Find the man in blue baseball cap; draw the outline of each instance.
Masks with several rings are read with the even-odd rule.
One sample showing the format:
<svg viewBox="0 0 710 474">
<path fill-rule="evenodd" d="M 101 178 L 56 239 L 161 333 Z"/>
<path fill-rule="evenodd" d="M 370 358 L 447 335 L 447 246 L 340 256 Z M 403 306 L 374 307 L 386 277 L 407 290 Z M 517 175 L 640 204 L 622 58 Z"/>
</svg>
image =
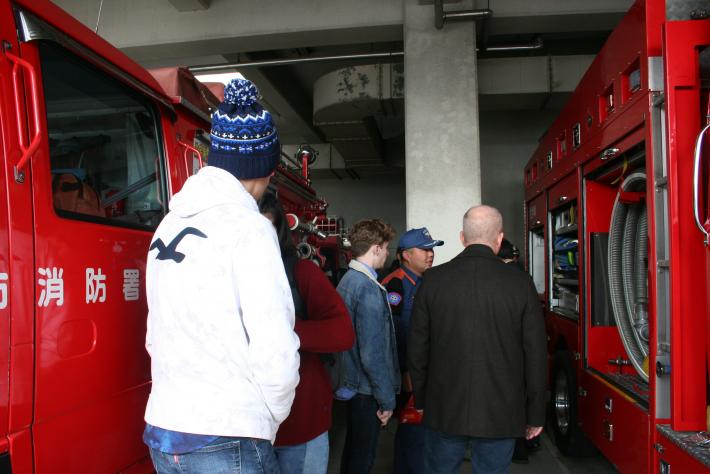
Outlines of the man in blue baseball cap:
<svg viewBox="0 0 710 474">
<path fill-rule="evenodd" d="M 406 366 L 407 344 L 412 306 L 416 290 L 423 273 L 433 265 L 434 255 L 434 247 L 444 245 L 443 241 L 433 239 L 426 227 L 408 230 L 399 240 L 397 254 L 401 266 L 385 277 L 382 282 L 388 293 L 388 298 L 394 321 L 400 367 L 402 374 L 402 390 L 398 405 L 400 409 L 399 424 L 395 439 L 395 451 L 394 470 L 395 474 L 416 474 L 423 472 L 424 426 L 419 423 L 419 419 L 404 416 L 403 406 L 407 403 L 412 395 L 411 381 Z"/>
</svg>

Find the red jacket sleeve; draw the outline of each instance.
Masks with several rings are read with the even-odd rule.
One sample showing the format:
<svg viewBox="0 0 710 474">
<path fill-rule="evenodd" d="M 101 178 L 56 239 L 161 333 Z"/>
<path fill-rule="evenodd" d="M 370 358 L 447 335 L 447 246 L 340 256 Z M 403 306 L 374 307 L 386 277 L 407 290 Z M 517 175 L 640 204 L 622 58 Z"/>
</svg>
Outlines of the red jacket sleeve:
<svg viewBox="0 0 710 474">
<path fill-rule="evenodd" d="M 312 262 L 305 260 L 300 260 L 295 264 L 294 272 L 299 294 L 305 303 L 307 316 L 306 321 L 296 318 L 295 331 L 300 339 L 300 350 L 318 353 L 341 352 L 350 349 L 354 343 L 354 331 L 351 320 L 346 307 L 340 296 L 322 271 Z"/>
</svg>

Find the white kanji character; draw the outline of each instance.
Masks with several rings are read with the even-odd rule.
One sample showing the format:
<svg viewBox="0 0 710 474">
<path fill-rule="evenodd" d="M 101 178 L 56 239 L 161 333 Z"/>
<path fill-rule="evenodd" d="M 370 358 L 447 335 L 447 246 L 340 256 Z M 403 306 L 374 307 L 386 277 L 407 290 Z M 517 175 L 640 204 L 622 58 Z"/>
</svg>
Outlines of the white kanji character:
<svg viewBox="0 0 710 474">
<path fill-rule="evenodd" d="M 105 302 L 106 298 L 106 275 L 102 274 L 101 267 L 96 271 L 92 268 L 86 268 L 86 303 Z"/>
<path fill-rule="evenodd" d="M 124 269 L 123 274 L 124 278 L 123 285 L 123 289 L 124 297 L 125 301 L 135 301 L 139 299 L 139 295 L 140 273 L 138 269 Z"/>
<path fill-rule="evenodd" d="M 64 297 L 63 268 L 51 267 L 53 268 L 39 268 L 38 272 L 41 277 L 38 281 L 39 285 L 43 287 L 39 300 L 38 305 L 41 306 L 47 307 L 52 299 L 57 299 L 57 306 L 63 306 Z"/>
<path fill-rule="evenodd" d="M 7 307 L 8 299 L 8 273 L 0 273 L 0 309 L 4 309 Z"/>
</svg>

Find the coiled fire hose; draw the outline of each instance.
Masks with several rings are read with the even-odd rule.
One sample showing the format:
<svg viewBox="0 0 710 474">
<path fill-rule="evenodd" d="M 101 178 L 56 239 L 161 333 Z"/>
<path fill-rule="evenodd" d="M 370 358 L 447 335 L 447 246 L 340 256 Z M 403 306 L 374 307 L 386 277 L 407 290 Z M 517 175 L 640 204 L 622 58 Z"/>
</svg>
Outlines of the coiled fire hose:
<svg viewBox="0 0 710 474">
<path fill-rule="evenodd" d="M 644 201 L 637 203 L 624 203 L 621 199 L 621 192 L 644 192 L 646 187 L 646 176 L 644 172 L 635 172 L 625 178 L 621 185 L 613 207 L 609 234 L 608 255 L 609 281 L 613 314 L 625 349 L 633 366 L 644 380 L 648 382 L 648 368 L 643 366 L 649 350 L 648 295 L 648 229 L 646 205 Z"/>
</svg>

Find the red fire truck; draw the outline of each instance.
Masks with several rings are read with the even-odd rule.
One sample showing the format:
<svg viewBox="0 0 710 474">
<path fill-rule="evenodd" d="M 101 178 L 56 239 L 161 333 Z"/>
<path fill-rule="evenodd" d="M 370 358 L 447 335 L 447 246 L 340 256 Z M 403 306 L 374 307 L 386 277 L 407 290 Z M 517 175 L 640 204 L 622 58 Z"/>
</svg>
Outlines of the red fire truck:
<svg viewBox="0 0 710 474">
<path fill-rule="evenodd" d="M 0 0 L 0 147 L 3 165 L 0 171 L 0 417 L 0 472 L 148 472 L 153 470 L 141 439 L 144 407 L 150 388 L 149 359 L 144 348 L 146 309 L 144 286 L 146 252 L 153 232 L 167 210 L 168 199 L 201 165 L 200 153 L 208 147 L 209 109 L 219 101 L 182 69 L 153 76 L 53 4 L 45 0 Z M 310 223 L 327 225 L 325 201 L 317 198 L 307 179 L 307 171 L 283 165 L 274 184 L 290 211 Z M 307 236 L 312 249 L 321 245 L 336 250 L 341 243 L 337 228 L 325 239 Z"/>
<path fill-rule="evenodd" d="M 710 444 L 708 440 L 708 368 L 710 364 L 710 252 L 708 245 L 710 206 L 708 179 L 710 111 L 710 22 L 701 2 L 665 0 L 637 0 L 588 69 L 566 106 L 545 134 L 524 171 L 527 264 L 545 308 L 549 355 L 551 400 L 549 413 L 556 443 L 565 454 L 581 454 L 593 445 L 623 473 L 693 473 L 710 471 Z"/>
</svg>

